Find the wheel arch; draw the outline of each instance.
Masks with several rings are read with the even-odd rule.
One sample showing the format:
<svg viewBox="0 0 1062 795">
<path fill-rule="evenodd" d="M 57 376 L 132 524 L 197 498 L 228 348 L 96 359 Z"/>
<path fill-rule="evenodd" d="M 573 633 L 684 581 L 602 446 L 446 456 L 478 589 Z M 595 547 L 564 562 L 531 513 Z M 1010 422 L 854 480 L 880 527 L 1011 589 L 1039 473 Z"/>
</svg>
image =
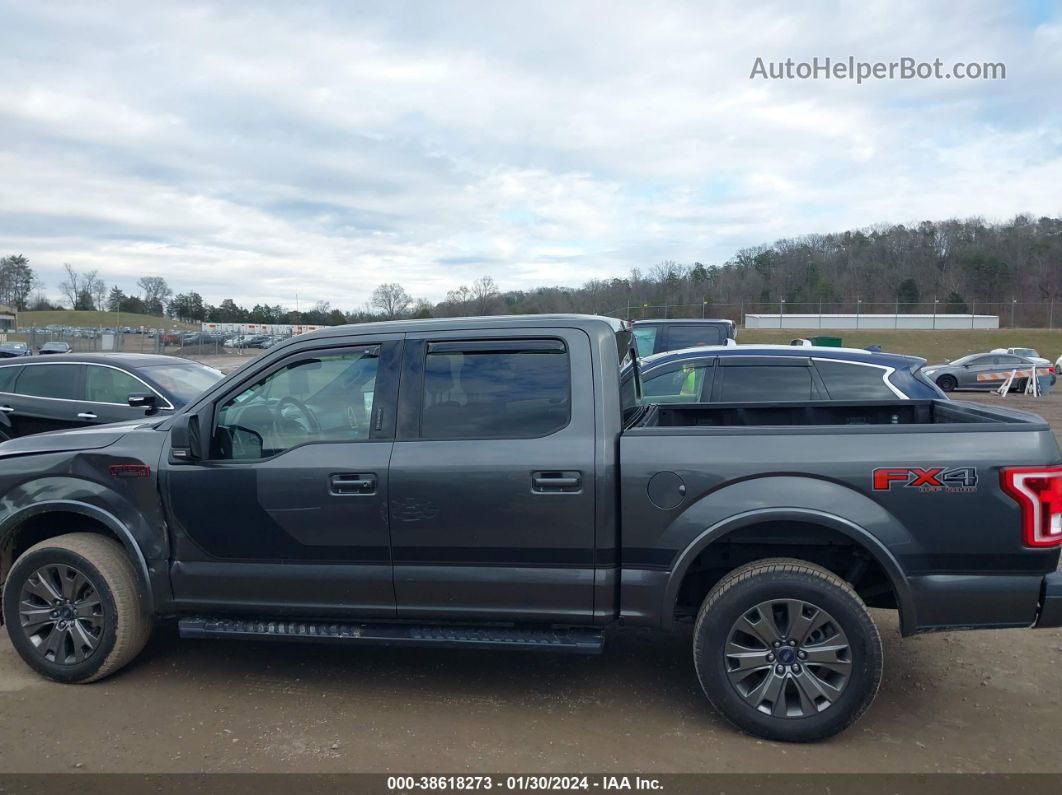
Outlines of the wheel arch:
<svg viewBox="0 0 1062 795">
<path fill-rule="evenodd" d="M 129 528 L 115 515 L 98 506 L 72 499 L 58 499 L 27 506 L 7 516 L 0 528 L 0 582 L 5 577 L 14 561 L 14 551 L 20 530 L 30 522 L 51 515 L 64 520 L 57 532 L 43 534 L 36 540 L 45 540 L 63 535 L 74 530 L 70 520 L 88 520 L 106 530 L 121 544 L 133 564 L 141 594 L 144 610 L 149 615 L 154 614 L 154 602 L 148 563 Z"/>
<path fill-rule="evenodd" d="M 912 633 L 917 623 L 914 602 L 903 571 L 895 557 L 883 543 L 871 533 L 851 520 L 819 509 L 787 507 L 777 508 L 753 509 L 730 516 L 710 526 L 693 539 L 677 557 L 666 584 L 661 614 L 662 625 L 667 628 L 672 625 L 681 587 L 692 564 L 710 547 L 743 530 L 773 522 L 796 522 L 816 526 L 842 535 L 880 566 L 895 594 L 903 635 Z"/>
</svg>

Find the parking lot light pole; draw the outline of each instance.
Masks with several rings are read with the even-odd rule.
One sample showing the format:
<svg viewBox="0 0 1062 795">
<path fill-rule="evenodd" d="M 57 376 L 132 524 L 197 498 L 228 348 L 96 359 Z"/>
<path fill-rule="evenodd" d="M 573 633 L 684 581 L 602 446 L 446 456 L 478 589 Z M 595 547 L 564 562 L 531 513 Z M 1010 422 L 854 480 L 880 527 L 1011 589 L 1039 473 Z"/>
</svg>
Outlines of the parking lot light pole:
<svg viewBox="0 0 1062 795">
<path fill-rule="evenodd" d="M 783 324 L 784 308 L 786 302 L 786 298 L 780 298 L 779 303 L 779 329 L 783 328 Z"/>
<path fill-rule="evenodd" d="M 934 298 L 933 305 L 933 319 L 932 328 L 935 329 L 936 327 L 936 319 L 938 308 L 938 304 L 939 302 L 937 298 Z"/>
<path fill-rule="evenodd" d="M 1015 328 L 1015 312 L 1017 300 L 1016 298 L 1012 298 L 1011 322 L 1010 326 L 1012 329 Z"/>
</svg>

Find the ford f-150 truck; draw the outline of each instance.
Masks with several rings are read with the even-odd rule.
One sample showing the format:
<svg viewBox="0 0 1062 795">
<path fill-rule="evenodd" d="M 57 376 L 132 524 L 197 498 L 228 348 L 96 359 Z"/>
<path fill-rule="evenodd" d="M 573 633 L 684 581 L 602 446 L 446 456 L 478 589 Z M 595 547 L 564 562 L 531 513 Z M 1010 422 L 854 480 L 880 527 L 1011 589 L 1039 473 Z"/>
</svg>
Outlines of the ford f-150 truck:
<svg viewBox="0 0 1062 795">
<path fill-rule="evenodd" d="M 137 656 L 157 619 L 174 619 L 183 637 L 598 652 L 610 624 L 664 628 L 692 621 L 693 664 L 708 700 L 737 727 L 764 737 L 798 741 L 820 739 L 846 728 L 870 705 L 882 678 L 882 647 L 867 606 L 896 609 L 902 634 L 958 628 L 1056 627 L 1062 625 L 1062 457 L 1048 425 L 1032 414 L 940 399 L 650 406 L 640 399 L 638 377 L 620 379 L 625 361 L 635 356 L 632 329 L 626 322 L 585 316 L 530 316 L 394 322 L 329 328 L 280 344 L 225 378 L 173 415 L 17 439 L 0 445 L 0 567 L 4 618 L 13 646 L 29 666 L 60 683 L 91 682 L 114 672 Z M 721 368 L 718 379 L 756 379 L 752 365 Z"/>
</svg>

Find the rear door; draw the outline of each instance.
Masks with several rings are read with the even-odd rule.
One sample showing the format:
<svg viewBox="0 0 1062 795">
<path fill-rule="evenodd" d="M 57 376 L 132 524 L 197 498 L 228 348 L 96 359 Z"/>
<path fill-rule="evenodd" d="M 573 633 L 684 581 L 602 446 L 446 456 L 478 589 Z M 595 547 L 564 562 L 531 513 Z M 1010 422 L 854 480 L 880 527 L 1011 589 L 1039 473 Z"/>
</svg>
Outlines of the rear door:
<svg viewBox="0 0 1062 795">
<path fill-rule="evenodd" d="M 399 429 L 391 461 L 390 509 L 396 598 L 400 617 L 575 622 L 592 619 L 595 552 L 595 456 L 594 387 L 589 336 L 575 329 L 493 339 L 462 332 L 408 335 L 401 387 Z"/>
<path fill-rule="evenodd" d="M 52 363 L 28 363 L 23 366 L 14 383 L 14 392 L 4 405 L 12 409 L 7 413 L 16 435 L 22 436 L 49 431 L 62 430 L 92 424 L 92 420 L 80 415 L 84 413 L 79 404 L 83 386 L 82 381 L 83 365 L 75 362 L 56 362 Z"/>
</svg>

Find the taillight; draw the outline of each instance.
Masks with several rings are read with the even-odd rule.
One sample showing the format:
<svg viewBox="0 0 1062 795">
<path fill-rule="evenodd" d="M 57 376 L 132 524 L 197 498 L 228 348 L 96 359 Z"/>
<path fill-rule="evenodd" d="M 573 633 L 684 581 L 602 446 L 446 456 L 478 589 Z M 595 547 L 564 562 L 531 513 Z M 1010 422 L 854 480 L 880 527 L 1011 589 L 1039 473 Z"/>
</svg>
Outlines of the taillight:
<svg viewBox="0 0 1062 795">
<path fill-rule="evenodd" d="M 1026 546 L 1041 548 L 1062 545 L 1062 467 L 1033 468 L 1025 467 L 1001 469 L 1001 483 L 1003 491 L 1019 503 L 1021 510 L 1023 542 Z"/>
</svg>

